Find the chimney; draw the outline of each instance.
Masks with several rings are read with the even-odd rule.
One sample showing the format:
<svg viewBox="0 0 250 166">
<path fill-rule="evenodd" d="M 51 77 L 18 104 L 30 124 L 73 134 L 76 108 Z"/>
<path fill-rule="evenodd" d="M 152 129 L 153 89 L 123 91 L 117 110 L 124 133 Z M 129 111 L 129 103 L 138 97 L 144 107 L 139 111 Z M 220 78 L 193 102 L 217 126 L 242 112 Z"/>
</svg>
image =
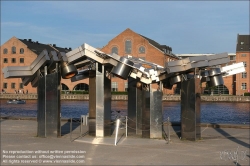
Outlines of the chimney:
<svg viewBox="0 0 250 166">
<path fill-rule="evenodd" d="M 32 39 L 28 39 L 29 42 L 32 42 Z"/>
<path fill-rule="evenodd" d="M 72 50 L 70 46 L 69 48 L 70 52 Z"/>
<path fill-rule="evenodd" d="M 39 44 L 38 40 L 37 42 L 36 40 L 36 44 Z"/>
<path fill-rule="evenodd" d="M 56 44 L 53 44 L 53 47 L 56 47 Z"/>
<path fill-rule="evenodd" d="M 27 41 L 27 39 L 24 39 L 24 41 Z"/>
</svg>

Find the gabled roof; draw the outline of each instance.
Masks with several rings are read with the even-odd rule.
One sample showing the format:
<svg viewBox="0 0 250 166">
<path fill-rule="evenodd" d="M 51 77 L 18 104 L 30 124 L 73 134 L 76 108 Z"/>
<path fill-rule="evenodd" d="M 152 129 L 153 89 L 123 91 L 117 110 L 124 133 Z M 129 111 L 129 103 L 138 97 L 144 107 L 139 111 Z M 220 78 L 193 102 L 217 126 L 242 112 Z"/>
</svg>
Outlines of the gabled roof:
<svg viewBox="0 0 250 166">
<path fill-rule="evenodd" d="M 240 52 L 244 51 L 243 52 L 247 51 L 250 52 L 250 35 L 239 35 L 238 33 L 237 40 L 236 52 Z"/>
<path fill-rule="evenodd" d="M 179 57 L 172 53 L 172 48 L 166 45 L 162 45 L 151 39 L 140 34 L 139 35 L 147 40 L 148 40 L 149 43 L 161 51 L 165 53 L 171 57 L 175 58 L 180 59 Z"/>
<path fill-rule="evenodd" d="M 72 49 L 69 48 L 69 49 L 66 48 L 56 47 L 56 45 L 43 44 L 38 42 L 39 41 L 34 42 L 36 41 L 32 41 L 31 39 L 26 40 L 28 39 L 18 39 L 22 42 L 32 51 L 38 55 L 45 49 L 49 52 L 51 51 L 62 52 L 68 52 Z"/>
</svg>

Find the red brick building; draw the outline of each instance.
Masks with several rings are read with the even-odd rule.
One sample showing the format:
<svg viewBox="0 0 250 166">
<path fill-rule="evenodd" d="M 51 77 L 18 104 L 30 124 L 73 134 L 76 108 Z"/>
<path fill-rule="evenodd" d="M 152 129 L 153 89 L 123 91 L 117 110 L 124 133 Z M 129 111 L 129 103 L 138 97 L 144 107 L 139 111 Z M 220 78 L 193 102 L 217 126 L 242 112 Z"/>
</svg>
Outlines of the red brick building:
<svg viewBox="0 0 250 166">
<path fill-rule="evenodd" d="M 71 50 L 71 48 L 64 48 L 58 47 L 54 44 L 44 44 L 40 43 L 37 41 L 33 41 L 30 39 L 19 39 L 15 37 L 12 37 L 0 47 L 0 66 L 1 64 L 0 71 L 1 75 L 0 76 L 0 89 L 5 91 L 7 93 L 15 93 L 15 91 L 21 91 L 21 93 L 25 92 L 25 94 L 28 89 L 28 93 L 37 93 L 37 89 L 32 87 L 31 84 L 26 85 L 28 86 L 23 86 L 21 78 L 17 78 L 5 79 L 3 74 L 2 69 L 7 66 L 27 66 L 31 64 L 41 52 L 45 49 L 48 51 L 67 52 Z M 87 83 L 88 85 L 88 80 L 79 81 L 71 83 L 72 82 L 68 79 L 62 79 L 61 84 L 62 82 L 63 89 L 67 89 L 71 90 L 76 89 L 80 87 L 84 87 L 85 84 L 80 84 L 83 83 Z"/>
<path fill-rule="evenodd" d="M 58 47 L 54 44 L 42 44 L 37 41 L 33 41 L 30 39 L 19 39 L 15 37 L 12 37 L 0 47 L 0 74 L 0 89 L 4 89 L 8 93 L 15 93 L 15 90 L 21 90 L 26 92 L 27 89 L 29 93 L 37 93 L 36 88 L 32 88 L 30 84 L 24 87 L 21 80 L 16 78 L 10 79 L 5 79 L 3 75 L 2 69 L 7 66 L 27 66 L 31 64 L 41 52 L 42 50 L 47 49 L 47 51 L 67 52 L 71 50 L 71 48 L 64 48 Z M 108 42 L 107 45 L 100 49 L 102 51 L 109 54 L 116 53 L 121 56 L 130 55 L 144 59 L 148 61 L 156 63 L 164 67 L 166 62 L 178 59 L 179 55 L 186 56 L 190 56 L 187 54 L 179 54 L 177 56 L 172 53 L 172 48 L 168 46 L 159 44 L 153 40 L 146 37 L 135 32 L 130 29 L 126 29 Z M 250 56 L 249 35 L 238 35 L 237 37 L 236 54 L 232 53 L 229 56 L 231 63 L 244 62 L 247 72 L 224 78 L 225 85 L 217 88 L 218 93 L 221 90 L 227 94 L 241 95 L 245 92 L 250 91 L 250 80 L 249 76 L 250 70 L 249 66 L 250 64 Z M 89 81 L 87 79 L 75 82 L 71 82 L 70 79 L 62 79 L 62 89 L 71 91 L 78 90 L 88 90 Z M 127 87 L 127 81 L 114 77 L 112 79 L 112 91 L 126 91 Z M 174 94 L 176 87 L 171 90 L 164 89 L 164 94 Z"/>
<path fill-rule="evenodd" d="M 32 88 L 30 84 L 24 87 L 20 78 L 5 79 L 3 74 L 2 69 L 7 66 L 27 66 L 31 64 L 41 52 L 45 49 L 48 51 L 67 52 L 72 49 L 58 47 L 54 44 L 43 44 L 36 41 L 32 41 L 31 39 L 20 39 L 13 37 L 10 39 L 1 46 L 0 61 L 1 66 L 0 69 L 1 76 L 0 77 L 0 89 L 4 89 L 8 93 L 15 93 L 15 90 L 21 90 L 26 92 L 27 89 L 29 93 L 36 93 L 36 88 Z M 165 45 L 161 45 L 153 40 L 134 32 L 129 29 L 127 29 L 121 33 L 114 38 L 109 41 L 107 45 L 100 49 L 102 51 L 109 54 L 116 53 L 121 56 L 130 55 L 144 59 L 148 61 L 156 63 L 164 67 L 166 62 L 178 59 L 172 52 L 172 48 Z M 83 80 L 75 82 L 71 82 L 70 79 L 62 79 L 62 89 L 71 91 L 84 89 L 88 91 L 88 86 L 89 82 L 88 79 Z M 112 91 L 126 91 L 127 85 L 127 81 L 114 77 L 112 80 Z M 164 90 L 164 93 L 168 93 L 170 94 L 174 93 L 173 90 Z"/>
<path fill-rule="evenodd" d="M 128 28 L 126 30 L 119 34 L 114 38 L 109 41 L 107 45 L 100 49 L 102 51 L 109 54 L 115 53 L 121 56 L 132 55 L 133 57 L 137 57 L 145 60 L 151 62 L 155 63 L 164 67 L 166 62 L 176 60 L 179 58 L 172 53 L 172 48 L 168 46 L 159 44 L 155 41 L 137 33 Z M 119 77 L 113 77 L 112 80 L 112 90 L 115 91 L 126 91 L 127 87 L 127 80 L 123 80 L 118 78 Z M 164 89 L 164 94 L 174 94 L 174 90 L 168 90 Z M 154 85 L 154 89 L 158 86 Z"/>
<path fill-rule="evenodd" d="M 236 78 L 234 82 L 235 90 L 235 94 L 238 95 L 242 95 L 246 92 L 250 92 L 250 66 L 249 68 L 250 62 L 250 35 L 239 35 L 238 33 L 237 37 L 236 54 L 236 62 L 243 62 L 245 67 L 245 70 L 246 72 L 239 74 L 236 75 Z"/>
</svg>

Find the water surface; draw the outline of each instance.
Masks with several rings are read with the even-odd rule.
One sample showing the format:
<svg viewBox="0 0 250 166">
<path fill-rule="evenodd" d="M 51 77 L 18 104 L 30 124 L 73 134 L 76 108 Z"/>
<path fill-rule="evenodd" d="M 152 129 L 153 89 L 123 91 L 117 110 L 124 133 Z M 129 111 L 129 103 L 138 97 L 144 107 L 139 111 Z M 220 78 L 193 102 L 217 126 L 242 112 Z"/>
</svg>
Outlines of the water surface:
<svg viewBox="0 0 250 166">
<path fill-rule="evenodd" d="M 209 123 L 232 124 L 249 124 L 250 118 L 250 112 L 249 110 L 250 106 L 250 102 L 246 103 L 214 102 L 201 102 L 201 123 Z M 0 108 L 1 116 L 16 116 L 33 117 L 37 117 L 37 100 L 27 100 L 25 104 L 6 104 L 7 100 L 0 100 Z M 62 118 L 78 118 L 82 115 L 86 115 L 88 113 L 89 105 L 89 101 L 77 101 L 63 100 L 61 103 L 61 110 Z M 180 102 L 169 102 L 163 101 L 163 119 L 165 122 L 169 116 L 171 122 L 180 122 L 180 115 L 181 111 Z M 112 119 L 117 115 L 117 111 L 120 111 L 120 115 L 127 115 L 127 101 L 112 101 L 111 107 L 112 113 Z"/>
</svg>

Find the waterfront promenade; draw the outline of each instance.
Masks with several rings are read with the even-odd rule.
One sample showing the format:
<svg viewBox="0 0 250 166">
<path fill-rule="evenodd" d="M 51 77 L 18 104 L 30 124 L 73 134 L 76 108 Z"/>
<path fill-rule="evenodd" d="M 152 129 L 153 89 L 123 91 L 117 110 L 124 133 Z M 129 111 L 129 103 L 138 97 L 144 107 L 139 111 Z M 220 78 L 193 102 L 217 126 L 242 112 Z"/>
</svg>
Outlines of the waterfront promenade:
<svg viewBox="0 0 250 166">
<path fill-rule="evenodd" d="M 250 102 L 250 96 L 242 96 L 224 95 L 220 95 L 222 96 L 216 95 L 212 96 L 206 95 L 202 95 L 201 97 L 201 101 L 209 101 L 228 102 Z M 20 99 L 29 100 L 36 100 L 37 98 L 37 94 L 0 94 L 0 99 L 12 99 L 17 98 L 17 95 Z M 64 100 L 89 100 L 89 95 L 87 94 L 61 94 L 61 99 Z M 162 100 L 165 101 L 180 101 L 181 97 L 180 95 L 163 95 Z M 112 100 L 121 100 L 121 101 L 125 100 L 125 102 L 128 98 L 127 95 L 112 95 Z"/>
<path fill-rule="evenodd" d="M 122 137 L 122 129 L 119 135 L 119 141 L 116 147 L 114 144 L 114 136 L 102 138 L 95 138 L 87 135 L 79 139 L 80 130 L 78 121 L 73 123 L 73 131 L 70 135 L 70 125 L 69 121 L 62 121 L 62 138 L 40 138 L 36 137 L 37 125 L 35 118 L 28 118 L 25 120 L 15 120 L 11 119 L 1 119 L 1 165 L 78 165 L 228 165 L 249 165 L 250 156 L 249 153 L 249 126 L 244 125 L 236 128 L 230 125 L 219 128 L 208 127 L 204 126 L 201 128 L 202 134 L 202 139 L 196 142 L 180 140 L 178 135 L 180 131 L 179 126 L 170 126 L 170 141 L 162 139 L 145 139 L 134 136 Z M 83 133 L 87 131 L 87 127 L 83 126 Z M 165 131 L 167 132 L 167 126 L 164 126 Z"/>
</svg>

